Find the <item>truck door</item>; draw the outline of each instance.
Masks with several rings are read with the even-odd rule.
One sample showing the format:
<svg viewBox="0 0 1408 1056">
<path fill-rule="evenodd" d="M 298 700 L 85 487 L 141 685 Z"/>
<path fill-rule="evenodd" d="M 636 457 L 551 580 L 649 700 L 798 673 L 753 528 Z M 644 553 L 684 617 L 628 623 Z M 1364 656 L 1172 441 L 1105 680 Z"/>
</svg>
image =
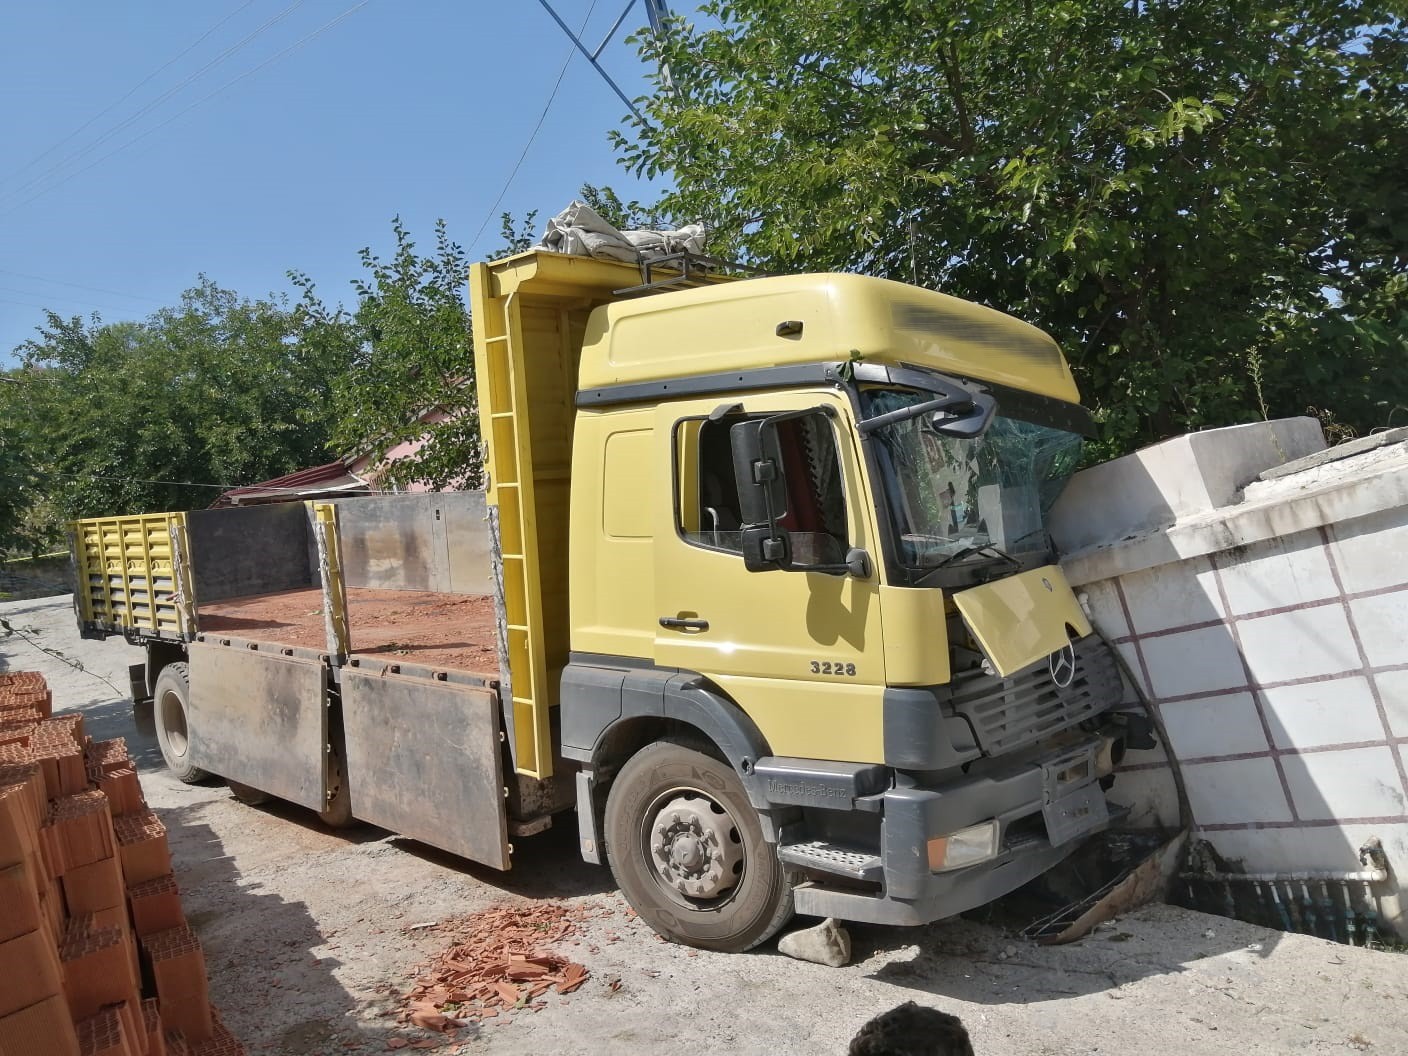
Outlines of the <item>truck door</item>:
<svg viewBox="0 0 1408 1056">
<path fill-rule="evenodd" d="M 669 495 L 659 497 L 655 522 L 655 662 L 708 676 L 751 716 L 777 755 L 865 762 L 883 761 L 881 706 L 884 678 L 875 538 L 845 402 L 835 393 L 790 393 L 691 401 L 658 408 L 656 430 L 669 461 Z M 789 418 L 779 428 L 787 485 L 787 509 L 779 523 L 790 532 L 794 570 L 747 571 L 739 544 L 740 516 L 729 429 L 746 418 L 810 410 L 817 412 Z M 809 569 L 842 564 L 852 547 L 869 552 L 872 569 L 864 576 Z"/>
</svg>

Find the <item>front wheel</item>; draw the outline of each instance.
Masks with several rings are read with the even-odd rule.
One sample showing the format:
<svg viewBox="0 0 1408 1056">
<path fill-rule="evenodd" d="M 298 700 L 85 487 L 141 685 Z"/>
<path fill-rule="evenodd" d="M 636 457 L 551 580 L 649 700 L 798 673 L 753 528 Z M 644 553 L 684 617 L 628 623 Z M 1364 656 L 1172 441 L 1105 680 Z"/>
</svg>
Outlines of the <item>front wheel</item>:
<svg viewBox="0 0 1408 1056">
<path fill-rule="evenodd" d="M 154 686 L 154 717 L 159 748 L 166 764 L 176 778 L 185 783 L 198 783 L 210 776 L 205 771 L 190 764 L 191 737 L 188 722 L 190 692 L 188 666 L 186 662 L 172 662 L 162 669 Z"/>
<path fill-rule="evenodd" d="M 764 839 L 760 822 L 737 775 L 727 763 L 682 745 L 662 742 L 645 747 L 624 765 L 611 786 L 606 805 L 605 830 L 608 860 L 616 882 L 633 908 L 663 937 L 683 944 L 721 952 L 741 952 L 760 944 L 782 927 L 793 914 L 792 888 L 774 849 Z"/>
</svg>

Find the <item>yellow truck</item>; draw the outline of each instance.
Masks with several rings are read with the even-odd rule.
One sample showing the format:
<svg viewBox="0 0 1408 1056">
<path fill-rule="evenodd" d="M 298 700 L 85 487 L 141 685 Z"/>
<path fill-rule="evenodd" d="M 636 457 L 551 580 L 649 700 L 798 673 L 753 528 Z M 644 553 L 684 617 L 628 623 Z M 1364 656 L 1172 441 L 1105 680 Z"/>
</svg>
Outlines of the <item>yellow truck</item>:
<svg viewBox="0 0 1408 1056">
<path fill-rule="evenodd" d="M 513 847 L 574 807 L 582 857 L 610 868 L 630 904 L 665 938 L 708 949 L 743 951 L 772 936 L 794 913 L 891 924 L 922 924 L 986 903 L 1046 871 L 1120 814 L 1105 796 L 1124 748 L 1147 737 L 1147 726 L 1120 709 L 1121 676 L 1056 565 L 1043 519 L 1076 464 L 1089 421 L 1059 347 L 1040 330 L 988 308 L 896 282 L 843 274 L 703 280 L 578 257 L 536 251 L 473 266 L 470 281 L 480 419 L 489 470 L 485 492 L 370 496 L 75 522 L 78 621 L 87 635 L 120 634 L 148 651 L 133 696 L 151 696 L 164 759 L 185 780 L 219 774 L 246 800 L 269 794 L 311 807 L 333 823 L 363 820 L 505 870 Z"/>
</svg>

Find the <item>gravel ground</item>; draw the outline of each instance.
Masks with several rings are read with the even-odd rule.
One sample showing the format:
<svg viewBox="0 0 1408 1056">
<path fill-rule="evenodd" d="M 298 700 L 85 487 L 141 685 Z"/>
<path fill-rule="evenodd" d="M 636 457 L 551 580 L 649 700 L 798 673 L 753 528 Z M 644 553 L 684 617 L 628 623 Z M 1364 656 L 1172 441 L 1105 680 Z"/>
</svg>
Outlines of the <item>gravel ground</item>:
<svg viewBox="0 0 1408 1056">
<path fill-rule="evenodd" d="M 520 842 L 511 874 L 471 865 L 373 828 L 333 834 L 297 807 L 244 807 L 221 785 L 186 786 L 171 779 L 161 766 L 148 709 L 134 709 L 126 697 L 126 666 L 142 656 L 119 641 L 80 642 L 67 597 L 0 604 L 0 617 L 84 671 L 16 636 L 0 637 L 0 666 L 43 671 L 60 707 L 81 709 L 94 737 L 124 736 L 139 764 L 147 800 L 167 824 L 186 911 L 205 947 L 213 1000 L 252 1055 L 382 1053 L 393 1038 L 418 1039 L 387 1015 L 421 963 L 439 949 L 433 922 L 521 899 L 557 898 L 592 912 L 580 938 L 559 951 L 592 970 L 586 986 L 565 998 L 549 993 L 546 1008 L 462 1032 L 442 1050 L 469 1053 L 693 1053 L 840 1054 L 863 1021 L 908 999 L 956 1013 L 969 1026 L 978 1056 L 1135 1052 L 1152 1046 L 1169 1054 L 1408 1053 L 1408 957 L 1341 946 L 1165 906 L 1148 907 L 1069 947 L 1036 947 L 988 926 L 962 920 L 916 929 L 853 927 L 854 962 L 841 970 L 790 961 L 769 948 L 747 955 L 712 955 L 662 943 L 628 911 L 605 870 L 580 862 L 569 825 Z"/>
</svg>

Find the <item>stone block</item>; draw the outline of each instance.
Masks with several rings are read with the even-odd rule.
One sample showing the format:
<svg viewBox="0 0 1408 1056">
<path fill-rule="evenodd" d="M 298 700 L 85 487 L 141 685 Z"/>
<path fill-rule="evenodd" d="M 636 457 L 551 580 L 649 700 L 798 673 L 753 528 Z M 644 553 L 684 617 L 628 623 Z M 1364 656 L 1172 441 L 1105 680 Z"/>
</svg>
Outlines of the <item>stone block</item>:
<svg viewBox="0 0 1408 1056">
<path fill-rule="evenodd" d="M 1351 612 L 1369 663 L 1374 667 L 1408 664 L 1408 591 L 1355 599 L 1349 603 Z"/>
<path fill-rule="evenodd" d="M 1256 708 L 1254 699 L 1250 693 L 1233 693 L 1204 698 L 1163 703 L 1160 708 L 1175 755 L 1182 761 L 1202 757 L 1267 751 L 1269 747 Z"/>
<path fill-rule="evenodd" d="M 1219 555 L 1220 577 L 1231 613 L 1239 615 L 1302 604 L 1338 596 L 1339 592 L 1327 553 L 1318 532 L 1301 532 L 1287 537 L 1281 537 L 1252 545 L 1243 551 Z"/>
<path fill-rule="evenodd" d="M 1185 765 L 1184 775 L 1195 824 L 1201 825 L 1282 822 L 1293 820 L 1274 761 L 1270 757 Z"/>
<path fill-rule="evenodd" d="M 1307 748 L 1384 739 L 1384 730 L 1367 679 L 1361 676 L 1262 689 L 1263 707 L 1277 748 Z"/>
<path fill-rule="evenodd" d="M 1408 569 L 1402 557 L 1408 553 L 1408 508 L 1397 506 L 1332 526 L 1330 551 L 1336 562 L 1344 589 L 1349 594 L 1408 584 Z"/>
<path fill-rule="evenodd" d="M 778 952 L 794 958 L 833 967 L 841 967 L 849 962 L 851 954 L 851 944 L 848 932 L 835 919 L 829 918 L 816 926 L 791 932 L 781 937 L 778 942 Z"/>
<path fill-rule="evenodd" d="M 1397 737 L 1408 737 L 1408 670 L 1375 672 L 1372 676 L 1378 688 L 1381 701 L 1384 707 L 1392 734 Z"/>
<path fill-rule="evenodd" d="M 1224 625 L 1204 629 L 1160 636 L 1142 640 L 1140 646 L 1147 662 L 1154 695 L 1161 699 L 1176 696 L 1210 694 L 1218 691 L 1245 688 L 1247 680 L 1241 657 L 1228 629 Z"/>
<path fill-rule="evenodd" d="M 1391 747 L 1384 746 L 1283 756 L 1282 763 L 1298 814 L 1305 820 L 1344 819 L 1406 815 L 1408 804 Z"/>
<path fill-rule="evenodd" d="M 1265 470 L 1325 448 L 1319 424 L 1311 417 L 1245 424 L 1180 436 L 1076 473 L 1051 512 L 1049 528 L 1060 552 L 1073 553 L 1167 526 L 1181 520 L 1237 502 L 1243 489 Z"/>
<path fill-rule="evenodd" d="M 1363 667 L 1342 605 L 1326 605 L 1268 616 L 1239 621 L 1238 630 L 1245 659 L 1256 683 L 1263 684 L 1356 671 Z"/>
<path fill-rule="evenodd" d="M 1135 633 L 1139 635 L 1223 619 L 1225 614 L 1210 561 L 1205 556 L 1185 561 L 1173 562 L 1128 575 L 1122 581 Z"/>
</svg>

